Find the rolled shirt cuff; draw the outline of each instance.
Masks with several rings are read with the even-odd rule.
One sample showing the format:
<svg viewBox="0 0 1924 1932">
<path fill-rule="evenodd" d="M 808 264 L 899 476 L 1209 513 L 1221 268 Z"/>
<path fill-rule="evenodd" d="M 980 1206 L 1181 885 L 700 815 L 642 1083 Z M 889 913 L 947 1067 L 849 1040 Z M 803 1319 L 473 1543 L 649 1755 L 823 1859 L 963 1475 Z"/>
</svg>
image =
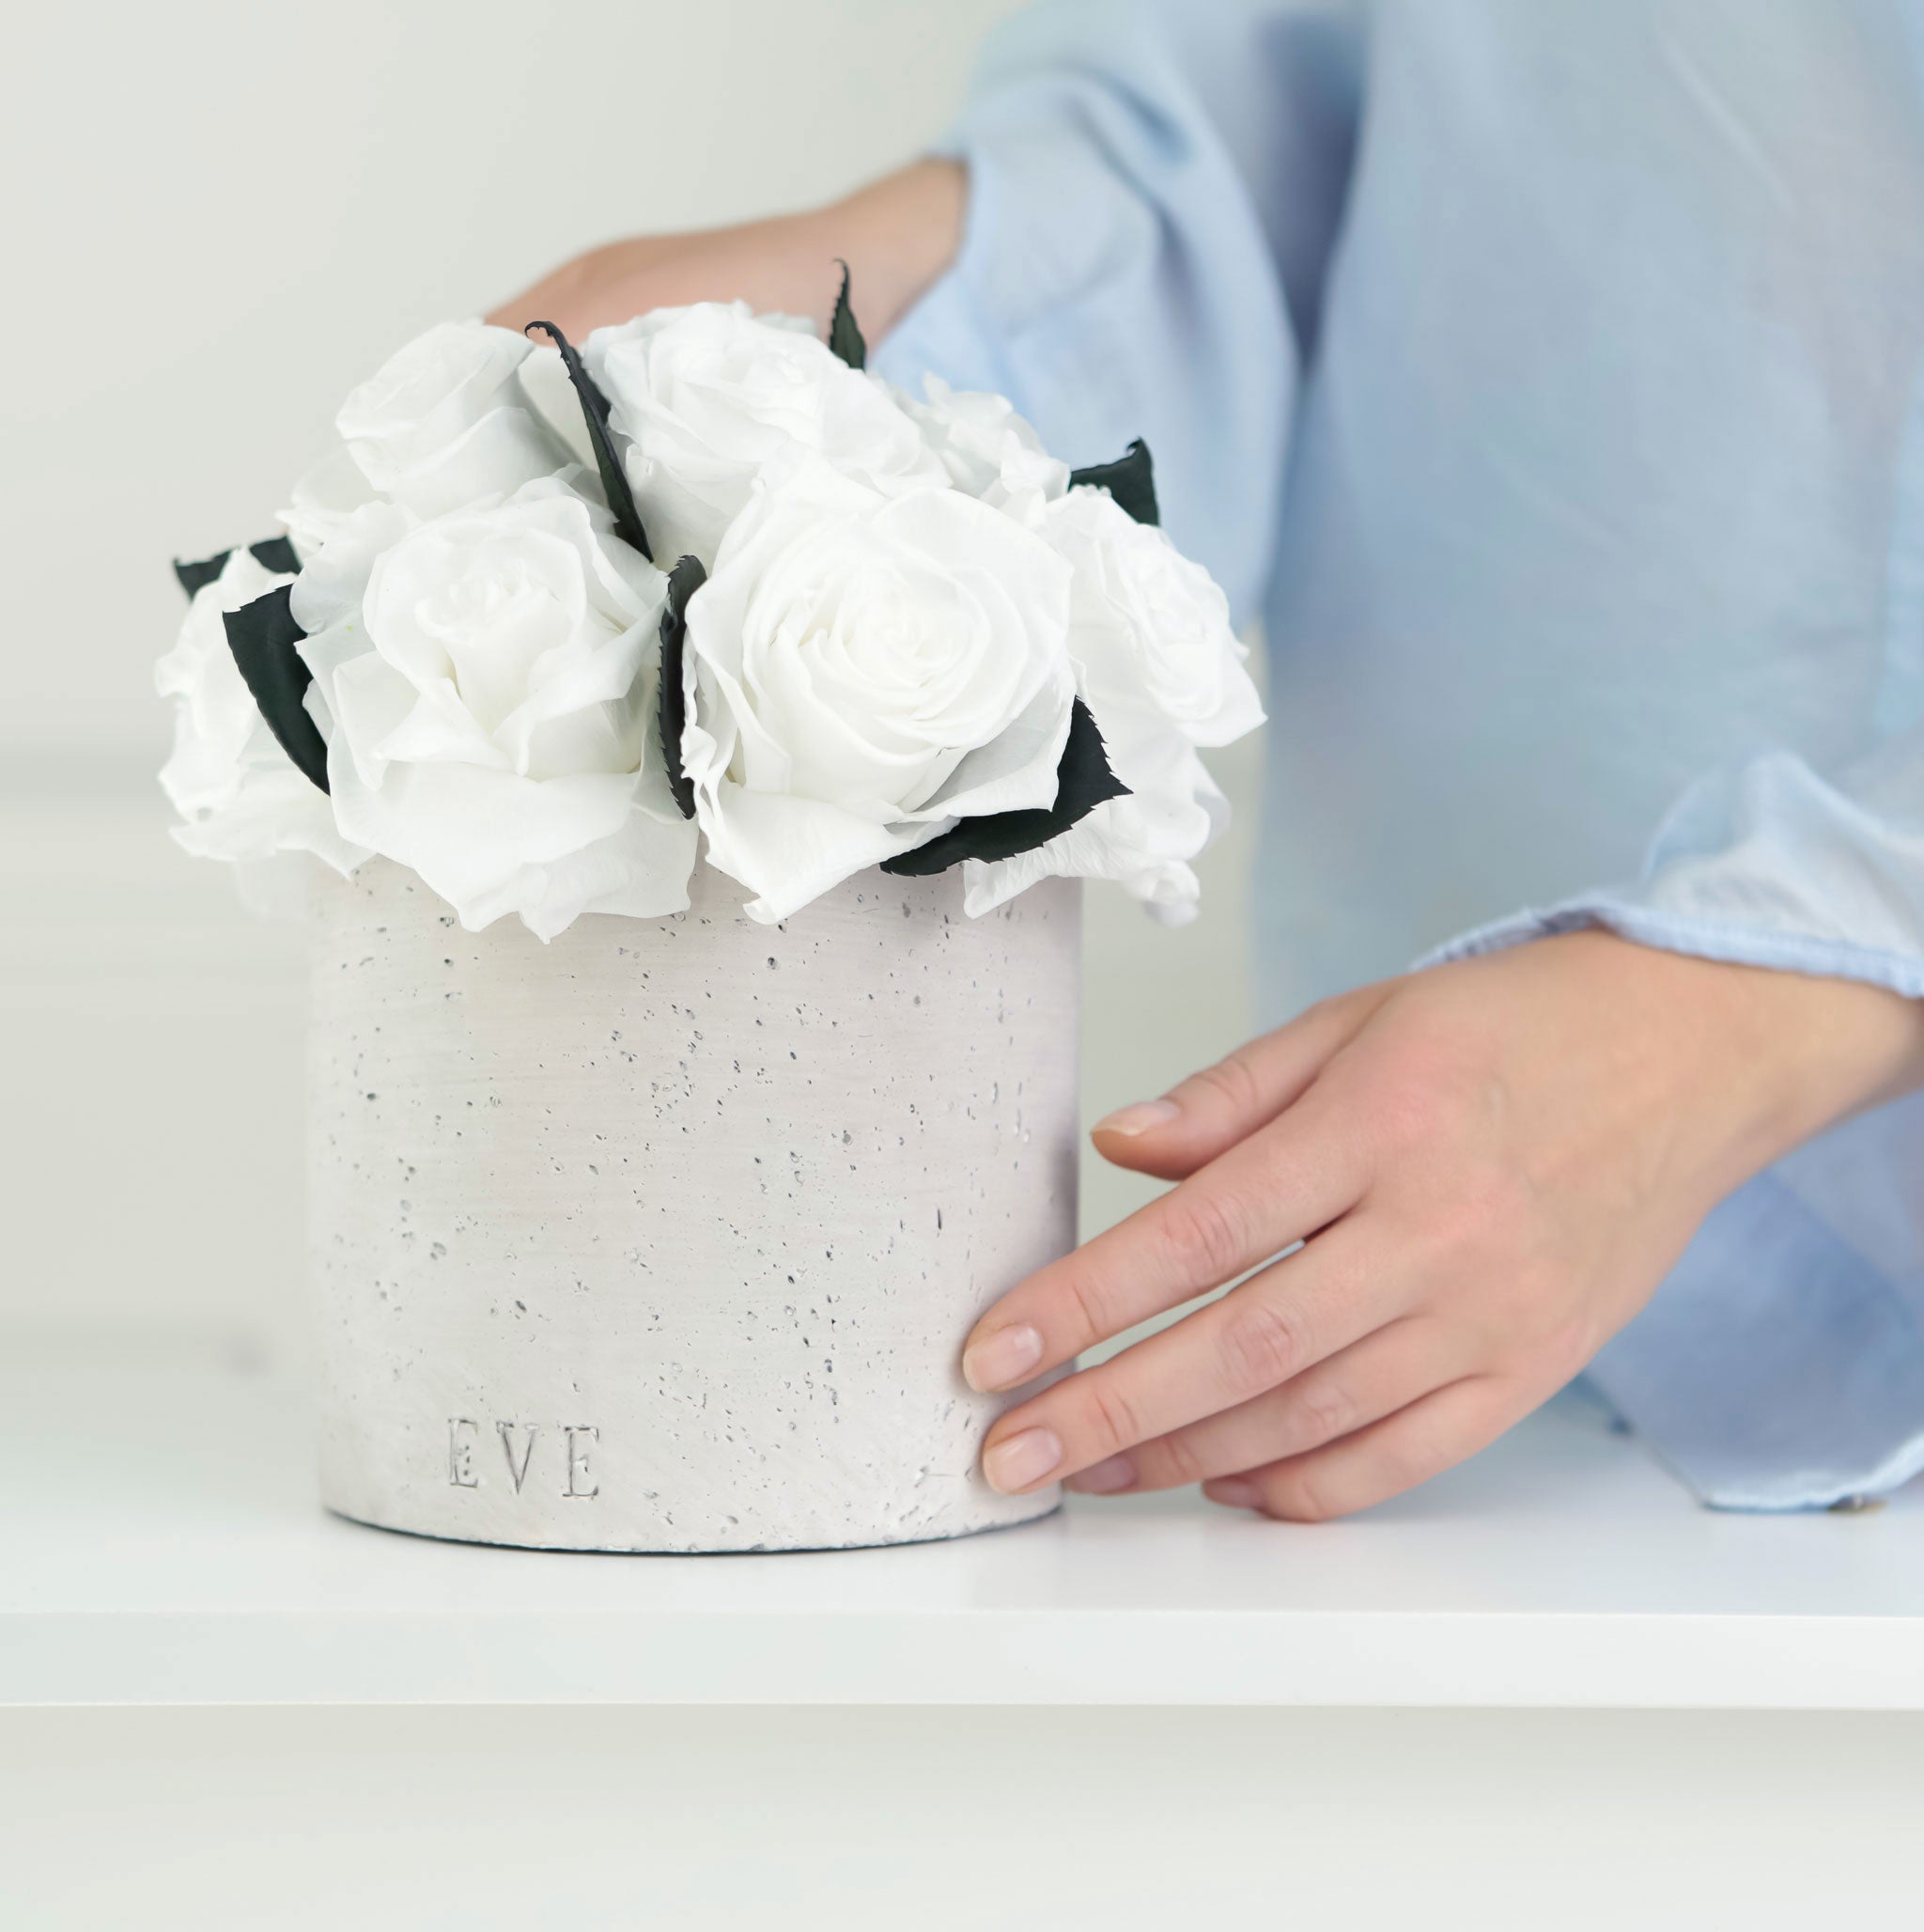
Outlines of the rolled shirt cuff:
<svg viewBox="0 0 1924 1932">
<path fill-rule="evenodd" d="M 1687 792 L 1658 833 L 1638 881 L 1590 890 L 1541 909 L 1526 908 L 1451 939 L 1416 962 L 1421 968 L 1582 927 L 1604 927 L 1637 943 L 1723 961 L 1860 980 L 1912 997 L 1924 997 L 1924 827 L 1821 779 L 1802 759 L 1778 752 L 1705 779 Z"/>
</svg>

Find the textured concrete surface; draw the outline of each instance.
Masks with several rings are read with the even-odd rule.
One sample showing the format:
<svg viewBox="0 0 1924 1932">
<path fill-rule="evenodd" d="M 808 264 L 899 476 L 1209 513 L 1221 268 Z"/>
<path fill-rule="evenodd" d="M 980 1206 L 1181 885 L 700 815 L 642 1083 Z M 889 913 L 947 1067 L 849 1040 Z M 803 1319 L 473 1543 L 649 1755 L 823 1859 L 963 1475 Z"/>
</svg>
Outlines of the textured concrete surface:
<svg viewBox="0 0 1924 1932">
<path fill-rule="evenodd" d="M 962 915 L 959 877 L 901 881 L 865 873 L 776 928 L 745 920 L 734 883 L 702 867 L 690 913 L 665 921 L 586 917 L 547 947 L 507 922 L 473 935 L 411 873 L 380 863 L 326 889 L 317 923 L 311 1048 L 310 1227 L 318 1330 L 323 1497 L 365 1521 L 437 1535 L 541 1547 L 685 1551 L 851 1546 L 949 1536 L 1036 1517 L 1057 1497 L 999 1498 L 974 1472 L 981 1434 L 1006 1399 L 972 1395 L 954 1367 L 961 1339 L 983 1306 L 1074 1239 L 1079 887 L 1050 880 L 983 921 Z"/>
</svg>

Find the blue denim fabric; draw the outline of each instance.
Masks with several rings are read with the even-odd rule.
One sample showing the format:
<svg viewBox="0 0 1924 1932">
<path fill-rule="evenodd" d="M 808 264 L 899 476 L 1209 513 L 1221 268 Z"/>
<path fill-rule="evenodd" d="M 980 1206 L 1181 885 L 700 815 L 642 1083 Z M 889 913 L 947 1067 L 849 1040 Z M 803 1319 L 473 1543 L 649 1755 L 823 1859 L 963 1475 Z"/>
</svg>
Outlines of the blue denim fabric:
<svg viewBox="0 0 1924 1932">
<path fill-rule="evenodd" d="M 972 171 L 961 258 L 879 350 L 884 373 L 1005 391 L 1070 460 L 1106 460 L 1140 433 L 1153 445 L 1171 535 L 1211 568 L 1269 640 L 1271 724 L 1259 921 L 1266 1018 L 1407 964 L 1597 922 L 1644 944 L 1924 993 L 1924 127 L 1914 7 L 1860 0 L 1415 0 L 1378 8 L 1238 0 L 1073 0 L 1019 13 L 993 39 L 950 147 Z M 1924 1464 L 1924 1100 L 1909 1100 L 1827 1133 L 1721 1206 L 1651 1305 L 1595 1363 L 1597 1386 L 1705 1499 L 1736 1507 L 1796 1508 L 1887 1488 Z"/>
</svg>

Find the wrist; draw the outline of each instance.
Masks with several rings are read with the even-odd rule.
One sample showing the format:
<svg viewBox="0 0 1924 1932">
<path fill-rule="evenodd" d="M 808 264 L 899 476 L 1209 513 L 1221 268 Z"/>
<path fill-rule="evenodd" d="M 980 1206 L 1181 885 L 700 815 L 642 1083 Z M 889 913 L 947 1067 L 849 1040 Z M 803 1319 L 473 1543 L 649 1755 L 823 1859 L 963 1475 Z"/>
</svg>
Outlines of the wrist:
<svg viewBox="0 0 1924 1932">
<path fill-rule="evenodd" d="M 1694 1118 L 1707 1130 L 1697 1145 L 1682 1149 L 1717 1199 L 1810 1138 L 1860 1110 L 1897 1097 L 1924 1080 L 1924 1004 L 1859 981 L 1713 960 L 1615 940 L 1627 956 L 1618 966 L 1634 973 L 1669 1020 L 1655 1035 L 1657 1051 L 1672 1060 L 1681 1120 Z"/>
<path fill-rule="evenodd" d="M 1802 1141 L 1857 1112 L 1901 1096 L 1924 1079 L 1924 1004 L 1861 981 L 1781 971 L 1736 967 L 1728 970 L 1743 975 L 1749 1032 L 1764 1076 L 1757 1128 L 1772 1161 Z"/>
<path fill-rule="evenodd" d="M 838 257 L 849 263 L 852 303 L 858 320 L 872 343 L 883 336 L 952 264 L 960 248 L 968 195 L 967 174 L 960 163 L 942 157 L 925 157 L 806 217 L 806 245 L 819 257 Z"/>
</svg>

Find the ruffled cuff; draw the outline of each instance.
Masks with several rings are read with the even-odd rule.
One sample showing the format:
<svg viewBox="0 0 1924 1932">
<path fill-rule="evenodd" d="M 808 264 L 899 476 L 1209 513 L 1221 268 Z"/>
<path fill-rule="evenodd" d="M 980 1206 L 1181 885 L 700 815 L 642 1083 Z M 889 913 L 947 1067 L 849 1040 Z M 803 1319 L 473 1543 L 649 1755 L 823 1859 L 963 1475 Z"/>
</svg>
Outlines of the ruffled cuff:
<svg viewBox="0 0 1924 1932">
<path fill-rule="evenodd" d="M 1702 780 L 1686 794 L 1658 833 L 1637 882 L 1590 890 L 1543 909 L 1525 909 L 1448 941 L 1417 961 L 1418 968 L 1490 952 L 1562 931 L 1601 927 L 1637 943 L 1718 960 L 1863 981 L 1915 998 L 1924 996 L 1924 823 L 1910 810 L 1911 761 L 1884 755 L 1849 787 L 1831 785 L 1790 753 L 1776 753 Z"/>
</svg>

